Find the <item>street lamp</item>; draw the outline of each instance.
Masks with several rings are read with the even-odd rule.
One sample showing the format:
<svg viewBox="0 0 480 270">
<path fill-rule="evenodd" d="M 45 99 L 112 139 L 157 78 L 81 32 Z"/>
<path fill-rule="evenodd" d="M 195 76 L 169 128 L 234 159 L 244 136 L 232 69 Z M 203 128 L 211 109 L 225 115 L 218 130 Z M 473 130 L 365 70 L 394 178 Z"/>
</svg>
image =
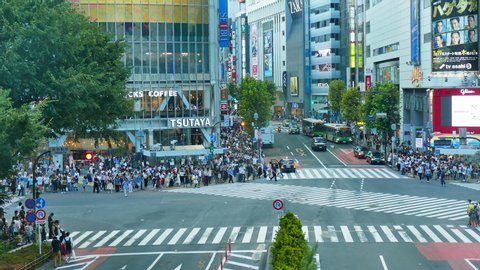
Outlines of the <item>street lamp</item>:
<svg viewBox="0 0 480 270">
<path fill-rule="evenodd" d="M 257 139 L 257 146 L 259 150 L 259 158 L 261 158 L 261 138 L 259 138 L 258 133 L 260 132 L 257 121 L 259 116 L 257 112 L 255 112 L 253 118 L 254 116 L 255 124 L 254 135 Z"/>
</svg>

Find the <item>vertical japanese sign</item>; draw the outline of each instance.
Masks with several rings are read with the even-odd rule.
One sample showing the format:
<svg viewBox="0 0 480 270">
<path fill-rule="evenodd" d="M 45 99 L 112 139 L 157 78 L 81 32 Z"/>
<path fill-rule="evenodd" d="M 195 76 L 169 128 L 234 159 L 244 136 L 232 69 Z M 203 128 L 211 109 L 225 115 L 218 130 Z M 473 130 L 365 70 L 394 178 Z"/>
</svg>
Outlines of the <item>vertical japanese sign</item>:
<svg viewBox="0 0 480 270">
<path fill-rule="evenodd" d="M 478 0 L 432 0 L 432 72 L 439 72 L 470 71 L 478 71 L 478 28 L 477 24 L 478 14 Z"/>
<path fill-rule="evenodd" d="M 414 64 L 419 64 L 420 62 L 420 33 L 419 29 L 420 19 L 420 10 L 419 12 L 420 5 L 419 0 L 411 0 L 410 3 L 410 20 L 411 48 L 411 62 Z"/>
<path fill-rule="evenodd" d="M 257 78 L 258 76 L 258 67 L 257 48 L 257 42 L 258 44 L 257 37 L 258 39 L 257 32 L 257 26 L 256 24 L 252 24 L 250 28 L 250 36 L 251 44 L 250 49 L 251 47 L 251 53 L 252 73 L 252 77 Z"/>
<path fill-rule="evenodd" d="M 273 75 L 273 43 L 272 45 L 273 39 L 273 31 L 269 30 L 265 32 L 264 33 L 264 77 L 272 77 Z"/>
<path fill-rule="evenodd" d="M 229 37 L 228 16 L 228 1 L 223 0 L 219 0 L 219 47 L 222 48 L 228 48 L 229 46 Z"/>
</svg>

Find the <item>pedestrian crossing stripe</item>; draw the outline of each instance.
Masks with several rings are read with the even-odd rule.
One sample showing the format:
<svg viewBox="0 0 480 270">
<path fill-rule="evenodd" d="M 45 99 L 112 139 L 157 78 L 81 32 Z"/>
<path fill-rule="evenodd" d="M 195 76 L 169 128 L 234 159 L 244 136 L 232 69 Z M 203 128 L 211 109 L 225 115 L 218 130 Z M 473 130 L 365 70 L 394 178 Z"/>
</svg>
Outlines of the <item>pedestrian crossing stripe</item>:
<svg viewBox="0 0 480 270">
<path fill-rule="evenodd" d="M 283 177 L 278 177 L 281 179 L 330 179 L 336 178 L 339 179 L 362 179 L 360 178 L 369 179 L 408 179 L 409 177 L 394 172 L 387 168 L 302 168 L 293 173 L 283 173 Z"/>
<path fill-rule="evenodd" d="M 113 234 L 119 237 L 109 237 L 111 232 L 102 233 L 90 231 L 81 232 L 77 231 L 70 233 L 77 249 L 93 248 L 106 246 L 111 247 L 155 246 L 190 245 L 223 245 L 230 240 L 237 244 L 257 244 L 274 242 L 278 226 L 250 226 L 246 227 L 209 227 L 150 229 L 128 230 Z M 315 225 L 311 226 L 303 226 L 302 230 L 307 241 L 311 243 L 365 243 L 369 242 L 380 243 L 480 243 L 480 231 L 463 226 L 455 225 L 348 225 L 332 226 Z"/>
<path fill-rule="evenodd" d="M 247 199 L 272 201 L 276 199 L 281 198 L 291 203 L 295 203 L 313 206 L 324 206 L 335 207 L 379 213 L 387 213 L 428 218 L 445 219 L 455 221 L 467 218 L 465 212 L 468 205 L 467 201 L 462 201 L 442 198 L 422 197 L 418 196 L 371 192 L 355 190 L 348 190 L 324 188 L 307 186 L 287 185 L 253 182 L 255 183 L 240 183 L 203 187 L 199 189 L 193 189 L 189 188 L 166 190 L 166 192 L 177 193 L 189 193 Z"/>
</svg>

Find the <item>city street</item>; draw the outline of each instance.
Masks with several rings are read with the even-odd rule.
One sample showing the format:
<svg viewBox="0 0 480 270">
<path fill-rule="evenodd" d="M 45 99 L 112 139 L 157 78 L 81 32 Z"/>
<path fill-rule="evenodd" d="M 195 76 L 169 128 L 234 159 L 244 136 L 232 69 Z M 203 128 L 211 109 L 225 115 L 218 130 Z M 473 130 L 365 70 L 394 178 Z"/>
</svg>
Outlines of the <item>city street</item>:
<svg viewBox="0 0 480 270">
<path fill-rule="evenodd" d="M 436 180 L 428 183 L 403 177 L 387 168 L 370 168 L 370 166 L 342 165 L 330 151 L 315 153 L 317 160 L 304 146 L 306 155 L 293 155 L 303 165 L 299 171 L 320 168 L 327 170 L 385 170 L 373 177 L 294 178 L 292 173 L 278 181 L 256 180 L 252 182 L 214 185 L 197 189 L 189 188 L 176 188 L 155 192 L 151 190 L 131 193 L 125 198 L 122 193 L 91 193 L 45 194 L 48 212 L 53 211 L 65 230 L 72 232 L 78 258 L 61 269 L 213 269 L 223 261 L 226 269 L 264 269 L 267 249 L 277 231 L 279 212 L 273 209 L 272 202 L 276 199 L 283 199 L 285 210 L 294 212 L 302 220 L 303 230 L 310 245 L 316 245 L 321 269 L 474 269 L 480 248 L 480 232 L 466 228 L 466 199 L 475 197 L 475 190 L 455 185 L 449 185 L 443 189 Z M 309 138 L 299 135 L 280 134 L 276 143 L 288 137 L 291 146 L 298 147 L 309 142 Z M 278 153 L 279 157 L 289 153 L 275 147 L 266 153 Z M 232 254 L 225 260 L 225 250 L 230 250 L 230 239 Z M 398 177 L 380 177 L 385 172 Z M 341 146 L 336 148 L 349 150 L 349 146 Z M 320 160 L 327 169 L 321 167 Z M 308 169 L 305 164 L 313 164 Z"/>
</svg>

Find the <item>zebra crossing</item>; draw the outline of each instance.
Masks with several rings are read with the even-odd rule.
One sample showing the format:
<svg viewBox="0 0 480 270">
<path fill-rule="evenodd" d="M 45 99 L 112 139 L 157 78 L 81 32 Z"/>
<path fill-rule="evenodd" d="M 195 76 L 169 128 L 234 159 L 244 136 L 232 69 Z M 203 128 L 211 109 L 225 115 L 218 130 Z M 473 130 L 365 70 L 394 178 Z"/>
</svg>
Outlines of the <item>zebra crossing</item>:
<svg viewBox="0 0 480 270">
<path fill-rule="evenodd" d="M 316 206 L 328 206 L 379 213 L 385 213 L 421 217 L 451 220 L 456 221 L 466 219 L 467 202 L 451 199 L 382 193 L 353 190 L 347 190 L 306 186 L 286 185 L 279 185 L 267 183 L 234 183 L 236 184 L 210 186 L 197 189 L 184 189 L 166 190 L 165 192 L 185 193 L 209 195 L 249 199 L 272 201 L 279 198 L 283 199 L 289 203 L 295 203 Z"/>
<path fill-rule="evenodd" d="M 335 179 L 333 178 L 342 179 L 408 179 L 409 177 L 399 174 L 387 168 L 302 168 L 293 173 L 283 173 L 283 179 Z"/>
<path fill-rule="evenodd" d="M 231 240 L 233 246 L 240 244 L 264 244 L 273 242 L 279 226 L 248 226 L 244 227 L 171 228 L 131 230 L 121 231 L 115 230 L 110 232 L 104 231 L 99 232 L 87 231 L 82 232 L 76 231 L 71 233 L 76 248 L 81 249 L 103 247 L 165 246 L 200 245 L 223 245 Z M 370 242 L 379 243 L 480 243 L 480 230 L 458 225 L 346 225 L 332 226 L 314 225 L 301 227 L 306 240 L 311 243 L 366 243 Z"/>
</svg>

